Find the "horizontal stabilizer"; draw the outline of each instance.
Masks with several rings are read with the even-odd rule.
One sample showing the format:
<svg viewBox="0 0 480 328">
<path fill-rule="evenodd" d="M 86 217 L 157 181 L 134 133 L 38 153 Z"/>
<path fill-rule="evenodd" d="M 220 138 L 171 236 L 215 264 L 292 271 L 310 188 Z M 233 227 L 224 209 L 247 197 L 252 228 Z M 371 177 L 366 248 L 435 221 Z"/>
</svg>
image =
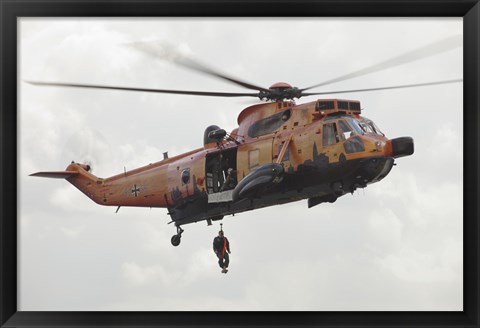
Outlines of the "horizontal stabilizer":
<svg viewBox="0 0 480 328">
<path fill-rule="evenodd" d="M 74 175 L 76 175 L 79 173 L 76 171 L 53 171 L 51 172 L 39 172 L 31 174 L 29 175 L 32 176 L 40 177 L 53 178 L 62 179 L 70 177 Z"/>
</svg>

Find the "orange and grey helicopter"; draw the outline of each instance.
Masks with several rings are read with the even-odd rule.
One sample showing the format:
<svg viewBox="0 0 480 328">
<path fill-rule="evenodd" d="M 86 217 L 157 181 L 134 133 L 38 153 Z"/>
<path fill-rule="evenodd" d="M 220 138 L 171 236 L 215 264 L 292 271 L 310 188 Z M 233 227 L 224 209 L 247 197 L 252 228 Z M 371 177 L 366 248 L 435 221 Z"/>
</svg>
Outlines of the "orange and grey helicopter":
<svg viewBox="0 0 480 328">
<path fill-rule="evenodd" d="M 178 232 L 171 239 L 172 246 L 179 246 L 185 224 L 206 220 L 209 225 L 225 216 L 269 206 L 307 199 L 309 208 L 325 202 L 335 202 L 337 198 L 385 178 L 389 173 L 397 158 L 412 155 L 414 151 L 414 143 L 412 137 L 387 138 L 373 121 L 363 116 L 360 102 L 356 100 L 338 99 L 321 99 L 298 105 L 293 99 L 307 96 L 350 92 L 369 91 L 460 82 L 454 80 L 355 90 L 320 92 L 307 92 L 312 88 L 366 74 L 402 63 L 408 61 L 425 57 L 439 52 L 437 44 L 422 49 L 347 75 L 302 89 L 283 83 L 275 83 L 268 89 L 222 74 L 192 59 L 184 57 L 176 63 L 256 91 L 240 93 L 150 89 L 54 82 L 29 82 L 38 85 L 91 88 L 224 97 L 257 97 L 265 102 L 245 108 L 238 116 L 238 127 L 229 133 L 214 124 L 204 130 L 203 147 L 171 158 L 166 152 L 161 161 L 107 178 L 100 178 L 92 174 L 90 165 L 73 162 L 63 171 L 39 172 L 31 176 L 65 179 L 98 204 L 119 207 L 126 206 L 166 208 Z"/>
</svg>

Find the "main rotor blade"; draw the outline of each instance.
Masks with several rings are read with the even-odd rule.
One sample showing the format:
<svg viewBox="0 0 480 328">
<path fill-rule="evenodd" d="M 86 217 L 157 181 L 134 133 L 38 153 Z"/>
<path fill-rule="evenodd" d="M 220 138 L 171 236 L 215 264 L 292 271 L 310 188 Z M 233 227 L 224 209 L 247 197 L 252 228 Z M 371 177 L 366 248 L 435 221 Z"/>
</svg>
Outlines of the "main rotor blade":
<svg viewBox="0 0 480 328">
<path fill-rule="evenodd" d="M 107 86 L 96 85 L 82 84 L 66 83 L 46 82 L 28 81 L 24 81 L 32 85 L 47 86 L 72 87 L 77 88 L 105 89 L 113 90 L 132 91 L 149 92 L 156 93 L 179 94 L 188 95 L 205 96 L 228 97 L 245 97 L 243 96 L 259 97 L 258 93 L 241 93 L 219 92 L 197 91 L 174 90 L 160 89 L 138 88 L 125 87 Z"/>
<path fill-rule="evenodd" d="M 462 79 L 457 79 L 455 80 L 449 80 L 433 82 L 423 83 L 404 85 L 384 87 L 373 88 L 363 89 L 345 90 L 341 91 L 319 92 L 309 93 L 302 93 L 302 96 L 320 95 L 333 94 L 346 93 L 361 92 L 374 91 L 383 90 L 396 89 L 416 87 L 445 84 L 456 83 L 461 82 L 464 80 Z"/>
<path fill-rule="evenodd" d="M 300 90 L 303 91 L 333 83 L 342 81 L 369 74 L 390 68 L 408 63 L 425 58 L 451 50 L 462 45 L 462 35 L 455 35 L 428 45 L 403 54 L 380 63 L 359 70 L 312 86 Z"/>
<path fill-rule="evenodd" d="M 160 59 L 166 60 L 195 71 L 199 72 L 225 80 L 249 89 L 268 92 L 268 89 L 237 79 L 219 72 L 201 63 L 178 52 L 171 46 L 165 43 L 155 42 L 134 42 L 132 43 L 126 44 L 142 52 Z"/>
</svg>

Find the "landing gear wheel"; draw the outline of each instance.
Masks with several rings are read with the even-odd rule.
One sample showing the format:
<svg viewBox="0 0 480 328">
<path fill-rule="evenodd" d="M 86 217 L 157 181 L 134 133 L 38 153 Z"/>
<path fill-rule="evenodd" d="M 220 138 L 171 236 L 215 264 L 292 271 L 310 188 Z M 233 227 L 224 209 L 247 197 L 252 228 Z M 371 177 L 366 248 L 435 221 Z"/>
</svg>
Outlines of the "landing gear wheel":
<svg viewBox="0 0 480 328">
<path fill-rule="evenodd" d="M 171 242 L 173 246 L 178 246 L 180 244 L 181 240 L 181 235 L 173 235 L 171 239 Z"/>
<path fill-rule="evenodd" d="M 181 236 L 184 231 L 180 226 L 177 226 L 177 234 L 172 236 L 171 241 L 172 245 L 174 246 L 178 246 L 180 244 L 181 240 Z"/>
</svg>

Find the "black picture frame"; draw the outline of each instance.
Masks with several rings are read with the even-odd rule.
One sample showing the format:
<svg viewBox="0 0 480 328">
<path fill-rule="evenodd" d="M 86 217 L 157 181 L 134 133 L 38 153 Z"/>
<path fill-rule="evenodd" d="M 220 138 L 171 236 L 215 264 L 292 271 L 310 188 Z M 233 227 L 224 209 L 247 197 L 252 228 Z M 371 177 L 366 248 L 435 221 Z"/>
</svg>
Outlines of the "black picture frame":
<svg viewBox="0 0 480 328">
<path fill-rule="evenodd" d="M 1 108 L 0 131 L 1 158 L 0 165 L 1 252 L 0 293 L 0 327 L 57 327 L 61 326 L 86 327 L 172 327 L 222 326 L 241 327 L 247 326 L 317 327 L 368 327 L 372 326 L 387 327 L 391 326 L 416 327 L 479 327 L 480 321 L 479 306 L 479 260 L 478 169 L 480 129 L 479 112 L 479 59 L 480 5 L 477 0 L 414 0 L 410 1 L 394 0 L 301 0 L 297 1 L 237 0 L 150 0 L 136 1 L 132 0 L 90 1 L 68 0 L 30 0 L 24 1 L 0 0 L 1 40 L 0 50 L 1 68 L 1 86 L 0 90 Z M 464 21 L 464 222 L 463 228 L 464 248 L 464 311 L 458 312 L 29 312 L 17 311 L 17 90 L 17 17 L 110 17 L 114 16 L 126 17 L 179 16 L 192 17 L 210 16 L 317 17 L 328 16 L 347 17 L 374 16 L 393 17 L 463 17 Z"/>
</svg>

